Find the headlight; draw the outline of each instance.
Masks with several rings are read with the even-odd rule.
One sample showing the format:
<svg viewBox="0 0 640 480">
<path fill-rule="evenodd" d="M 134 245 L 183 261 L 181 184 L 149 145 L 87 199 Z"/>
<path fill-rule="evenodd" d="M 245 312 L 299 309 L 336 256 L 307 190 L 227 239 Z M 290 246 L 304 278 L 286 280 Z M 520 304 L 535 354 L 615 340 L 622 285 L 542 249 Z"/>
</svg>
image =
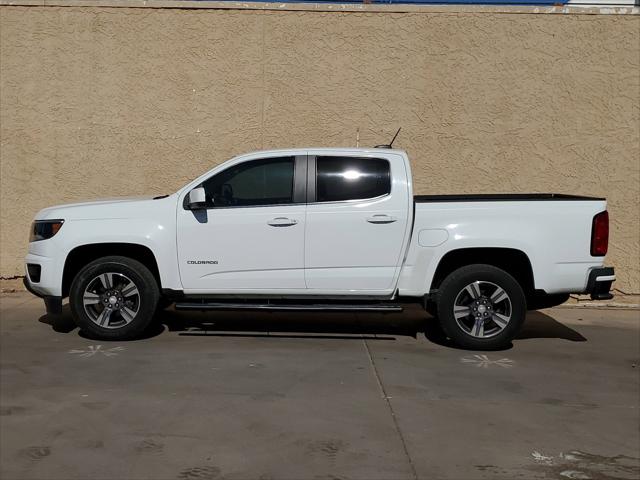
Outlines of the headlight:
<svg viewBox="0 0 640 480">
<path fill-rule="evenodd" d="M 55 235 L 59 231 L 65 221 L 61 219 L 57 219 L 55 220 L 37 220 L 33 222 L 31 228 L 29 241 L 31 242 L 49 239 Z"/>
</svg>

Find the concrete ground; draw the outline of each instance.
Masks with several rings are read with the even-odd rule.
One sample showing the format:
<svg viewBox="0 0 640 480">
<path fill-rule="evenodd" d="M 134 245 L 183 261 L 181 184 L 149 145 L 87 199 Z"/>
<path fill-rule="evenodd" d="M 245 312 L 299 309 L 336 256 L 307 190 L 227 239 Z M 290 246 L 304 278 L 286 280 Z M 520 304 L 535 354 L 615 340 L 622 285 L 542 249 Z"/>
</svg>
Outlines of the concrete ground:
<svg viewBox="0 0 640 480">
<path fill-rule="evenodd" d="M 635 479 L 640 476 L 640 311 L 560 308 L 530 314 L 523 332 L 508 350 L 484 353 L 454 349 L 441 338 L 428 315 L 412 305 L 401 315 L 346 314 L 162 313 L 161 324 L 144 339 L 131 342 L 105 342 L 84 338 L 74 327 L 67 309 L 61 318 L 46 317 L 41 300 L 17 292 L 0 297 L 0 478 L 5 479 L 447 479 L 512 479 L 516 478 Z"/>
</svg>

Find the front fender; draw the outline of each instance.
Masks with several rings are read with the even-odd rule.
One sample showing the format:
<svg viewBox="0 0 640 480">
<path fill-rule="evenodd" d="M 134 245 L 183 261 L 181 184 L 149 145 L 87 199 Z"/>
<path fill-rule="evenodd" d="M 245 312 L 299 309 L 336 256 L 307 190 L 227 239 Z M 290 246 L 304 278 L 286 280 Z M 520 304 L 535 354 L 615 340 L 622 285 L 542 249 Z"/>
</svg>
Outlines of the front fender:
<svg viewBox="0 0 640 480">
<path fill-rule="evenodd" d="M 56 236 L 48 240 L 30 243 L 28 258 L 37 258 L 47 264 L 48 274 L 42 278 L 47 280 L 36 287 L 50 295 L 62 295 L 63 272 L 68 255 L 76 248 L 88 245 L 121 243 L 140 245 L 149 249 L 156 259 L 162 288 L 180 289 L 179 275 L 177 271 L 175 229 L 173 217 L 168 217 L 168 222 L 150 218 L 124 218 L 67 220 Z"/>
</svg>

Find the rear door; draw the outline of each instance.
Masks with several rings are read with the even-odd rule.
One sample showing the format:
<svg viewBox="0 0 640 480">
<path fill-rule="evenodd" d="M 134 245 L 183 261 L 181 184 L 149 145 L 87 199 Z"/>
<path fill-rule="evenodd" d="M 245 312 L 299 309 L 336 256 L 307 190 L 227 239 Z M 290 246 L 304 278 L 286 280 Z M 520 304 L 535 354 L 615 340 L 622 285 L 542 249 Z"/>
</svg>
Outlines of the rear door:
<svg viewBox="0 0 640 480">
<path fill-rule="evenodd" d="M 356 294 L 388 294 L 393 291 L 404 249 L 409 210 L 407 174 L 402 157 L 389 154 L 382 155 L 357 153 L 351 154 L 309 154 L 305 248 L 305 279 L 309 293 Z"/>
</svg>

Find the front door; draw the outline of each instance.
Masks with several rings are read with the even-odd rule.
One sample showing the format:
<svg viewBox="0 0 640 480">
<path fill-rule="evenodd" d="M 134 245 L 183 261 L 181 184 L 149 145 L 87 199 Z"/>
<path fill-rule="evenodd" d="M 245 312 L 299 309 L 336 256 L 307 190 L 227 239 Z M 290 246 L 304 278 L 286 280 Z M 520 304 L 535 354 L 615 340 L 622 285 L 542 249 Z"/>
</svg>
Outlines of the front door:
<svg viewBox="0 0 640 480">
<path fill-rule="evenodd" d="M 306 177 L 306 157 L 268 157 L 237 163 L 214 175 L 202 183 L 206 193 L 206 209 L 190 210 L 179 204 L 177 218 L 178 255 L 182 284 L 186 293 L 275 293 L 294 292 L 305 289 L 304 272 L 305 192 L 303 183 Z"/>
</svg>

